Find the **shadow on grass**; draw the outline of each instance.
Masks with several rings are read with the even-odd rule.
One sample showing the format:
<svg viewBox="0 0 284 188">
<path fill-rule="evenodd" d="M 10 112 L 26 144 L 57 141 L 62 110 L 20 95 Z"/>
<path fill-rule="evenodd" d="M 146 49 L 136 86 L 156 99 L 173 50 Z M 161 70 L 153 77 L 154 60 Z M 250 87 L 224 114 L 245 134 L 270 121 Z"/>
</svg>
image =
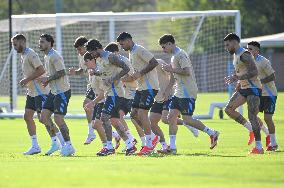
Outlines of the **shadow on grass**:
<svg viewBox="0 0 284 188">
<path fill-rule="evenodd" d="M 198 156 L 213 157 L 218 157 L 237 158 L 248 157 L 245 155 L 225 155 L 215 154 L 201 153 L 194 153 L 190 154 L 184 154 L 184 156 Z"/>
</svg>

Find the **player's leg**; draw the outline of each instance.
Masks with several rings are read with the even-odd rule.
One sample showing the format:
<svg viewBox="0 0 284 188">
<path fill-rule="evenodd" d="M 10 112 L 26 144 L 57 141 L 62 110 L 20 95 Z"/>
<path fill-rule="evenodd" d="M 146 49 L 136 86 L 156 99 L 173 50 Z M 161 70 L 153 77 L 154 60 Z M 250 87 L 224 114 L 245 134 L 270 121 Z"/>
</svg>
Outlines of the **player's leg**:
<svg viewBox="0 0 284 188">
<path fill-rule="evenodd" d="M 270 137 L 268 128 L 267 128 L 259 117 L 256 118 L 258 118 L 258 122 L 261 129 L 265 134 L 266 136 L 266 146 L 267 148 L 270 143 Z"/>
<path fill-rule="evenodd" d="M 235 92 L 230 99 L 226 107 L 225 108 L 225 113 L 231 118 L 237 122 L 245 127 L 249 132 L 249 134 L 248 145 L 252 144 L 254 140 L 254 135 L 252 129 L 251 123 L 240 114 L 236 109 L 242 105 L 246 102 L 246 97 L 244 96 L 239 92 Z"/>
<path fill-rule="evenodd" d="M 170 146 L 170 151 L 172 154 L 176 154 L 177 153 L 176 140 L 176 136 L 178 129 L 177 123 L 177 119 L 180 113 L 180 111 L 176 108 L 174 104 L 172 103 L 170 107 L 169 115 L 168 116 L 169 128 L 169 132 L 170 142 L 169 140 Z"/>
<path fill-rule="evenodd" d="M 41 152 L 41 150 L 38 143 L 37 139 L 36 130 L 36 126 L 33 117 L 36 109 L 35 108 L 35 102 L 34 97 L 31 97 L 27 95 L 26 102 L 24 117 L 24 119 L 26 123 L 28 132 L 30 136 L 32 144 L 31 148 L 26 152 L 25 151 L 24 155 L 31 155 L 36 154 Z"/>
<path fill-rule="evenodd" d="M 96 136 L 95 136 L 93 127 L 92 126 L 93 109 L 90 109 L 84 108 L 85 111 L 88 124 L 88 134 L 86 139 L 84 143 L 85 145 L 89 144 L 94 140 Z M 92 88 L 89 88 L 86 93 L 86 96 L 83 102 L 83 107 L 88 103 L 92 101 L 95 97 L 95 94 Z"/>
</svg>

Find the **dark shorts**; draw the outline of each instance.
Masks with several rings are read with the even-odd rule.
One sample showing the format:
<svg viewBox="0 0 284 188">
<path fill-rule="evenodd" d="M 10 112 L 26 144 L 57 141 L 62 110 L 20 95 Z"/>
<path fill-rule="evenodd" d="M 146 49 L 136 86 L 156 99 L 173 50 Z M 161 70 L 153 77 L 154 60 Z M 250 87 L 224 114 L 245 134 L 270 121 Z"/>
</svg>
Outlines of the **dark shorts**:
<svg viewBox="0 0 284 188">
<path fill-rule="evenodd" d="M 91 88 L 89 88 L 86 92 L 85 97 L 91 100 L 94 100 L 96 96 L 95 95 L 94 90 Z"/>
<path fill-rule="evenodd" d="M 32 97 L 28 95 L 27 95 L 26 99 L 26 103 L 25 107 L 26 109 L 30 109 L 39 113 L 41 112 L 43 104 L 47 98 L 47 95 L 42 95 L 34 97 Z"/>
<path fill-rule="evenodd" d="M 266 114 L 274 114 L 275 109 L 276 105 L 277 96 L 271 96 L 273 97 L 267 96 L 261 96 L 260 99 L 260 103 L 259 110 L 260 112 L 264 112 Z"/>
<path fill-rule="evenodd" d="M 107 97 L 104 104 L 102 111 L 102 113 L 103 113 L 107 114 L 111 116 L 111 118 L 120 118 L 119 110 L 120 110 L 121 97 L 115 96 L 117 97 L 111 96 L 107 96 Z"/>
<path fill-rule="evenodd" d="M 155 113 L 162 114 L 163 108 L 164 103 L 162 103 L 164 102 L 160 103 L 156 101 L 155 101 L 152 106 L 150 111 L 151 113 Z"/>
<path fill-rule="evenodd" d="M 124 113 L 126 115 L 131 112 L 132 102 L 133 104 L 133 99 L 129 99 L 122 97 L 120 103 L 120 111 L 121 109 Z"/>
<path fill-rule="evenodd" d="M 133 108 L 138 108 L 148 110 L 151 108 L 154 102 L 154 99 L 157 94 L 158 90 L 143 90 L 141 91 L 136 91 L 132 105 Z"/>
<path fill-rule="evenodd" d="M 172 98 L 169 99 L 163 103 L 163 110 L 169 111 L 170 107 L 170 104 L 172 100 Z"/>
<path fill-rule="evenodd" d="M 103 110 L 104 103 L 102 102 L 103 103 L 99 103 L 94 107 L 92 120 L 99 119 L 101 118 L 102 108 Z"/>
<path fill-rule="evenodd" d="M 260 98 L 262 91 L 262 90 L 258 88 L 248 88 L 246 89 L 240 89 L 239 92 L 243 97 L 247 98 L 247 96 L 253 95 L 255 96 L 259 96 Z"/>
<path fill-rule="evenodd" d="M 55 95 L 50 92 L 48 96 L 46 101 L 45 101 L 43 105 L 43 109 L 47 109 L 56 114 L 66 115 L 67 111 L 67 109 L 70 97 L 71 97 L 71 90 L 66 91 L 66 92 Z"/>
<path fill-rule="evenodd" d="M 172 100 L 170 104 L 170 109 L 176 109 L 180 111 L 182 115 L 188 115 L 192 116 L 195 109 L 195 99 L 191 98 L 179 98 L 175 96 L 174 97 L 173 95 Z"/>
</svg>

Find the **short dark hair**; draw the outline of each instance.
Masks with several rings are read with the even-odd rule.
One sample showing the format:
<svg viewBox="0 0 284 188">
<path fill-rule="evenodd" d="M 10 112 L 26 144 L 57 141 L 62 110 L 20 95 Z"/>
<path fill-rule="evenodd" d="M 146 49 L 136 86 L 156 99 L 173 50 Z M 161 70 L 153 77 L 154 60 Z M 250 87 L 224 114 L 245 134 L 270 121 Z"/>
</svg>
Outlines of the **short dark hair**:
<svg viewBox="0 0 284 188">
<path fill-rule="evenodd" d="M 75 48 L 76 48 L 84 46 L 85 43 L 89 41 L 88 40 L 85 36 L 80 36 L 77 38 L 76 39 L 73 45 Z"/>
<path fill-rule="evenodd" d="M 120 40 L 132 39 L 132 36 L 130 34 L 126 32 L 122 32 L 122 34 L 121 32 L 117 38 L 117 42 L 122 41 Z"/>
<path fill-rule="evenodd" d="M 17 34 L 13 36 L 11 40 L 21 40 L 26 42 L 26 37 L 22 34 Z"/>
<path fill-rule="evenodd" d="M 102 49 L 102 46 L 100 42 L 96 39 L 90 39 L 86 44 L 85 42 L 85 46 L 87 51 L 91 51 L 99 49 Z"/>
<path fill-rule="evenodd" d="M 238 35 L 234 33 L 229 33 L 224 39 L 224 41 L 228 41 L 235 40 L 239 43 L 240 43 L 240 39 Z"/>
<path fill-rule="evenodd" d="M 252 41 L 247 44 L 250 45 L 251 45 L 256 47 L 260 49 L 260 43 L 256 41 Z"/>
<path fill-rule="evenodd" d="M 169 42 L 172 42 L 170 43 L 175 44 L 175 37 L 174 39 L 173 35 L 169 34 L 164 34 L 164 35 L 160 37 L 159 42 L 160 45 L 165 44 Z"/>
<path fill-rule="evenodd" d="M 54 41 L 53 36 L 49 34 L 43 34 L 39 36 L 41 37 L 39 38 L 45 38 L 46 40 L 47 41 L 51 43 L 51 47 L 53 47 Z"/>
<path fill-rule="evenodd" d="M 111 43 L 109 43 L 105 48 L 106 51 L 113 52 L 119 52 L 119 48 L 117 43 L 113 42 Z"/>
<path fill-rule="evenodd" d="M 86 52 L 83 57 L 85 62 L 88 60 L 93 60 L 94 59 L 92 55 L 88 52 Z"/>
</svg>

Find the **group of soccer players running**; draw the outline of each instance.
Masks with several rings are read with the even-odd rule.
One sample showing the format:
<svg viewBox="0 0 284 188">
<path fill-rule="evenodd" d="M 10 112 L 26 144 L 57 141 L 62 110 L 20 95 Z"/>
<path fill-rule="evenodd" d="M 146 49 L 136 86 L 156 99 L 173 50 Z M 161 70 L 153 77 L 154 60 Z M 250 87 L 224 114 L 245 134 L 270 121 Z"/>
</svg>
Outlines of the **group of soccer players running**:
<svg viewBox="0 0 284 188">
<path fill-rule="evenodd" d="M 152 154 L 156 146 L 160 142 L 162 148 L 156 152 L 163 154 L 177 154 L 176 139 L 178 125 L 184 125 L 196 138 L 201 130 L 210 137 L 210 149 L 214 148 L 217 144 L 219 132 L 208 127 L 198 120 L 192 117 L 195 107 L 195 102 L 198 90 L 192 64 L 187 53 L 176 45 L 174 35 L 166 34 L 160 37 L 159 44 L 164 52 L 172 56 L 170 62 L 155 58 L 153 54 L 142 46 L 134 42 L 131 35 L 124 31 L 117 37 L 117 41 L 109 44 L 104 48 L 98 40 L 80 36 L 75 40 L 74 45 L 78 53 L 79 63 L 79 68 L 70 68 L 66 70 L 62 56 L 53 48 L 54 40 L 50 34 L 42 34 L 39 39 L 39 49 L 45 53 L 43 64 L 38 55 L 33 49 L 26 47 L 26 37 L 22 34 L 16 34 L 11 40 L 16 51 L 21 54 L 21 62 L 23 74 L 23 79 L 18 83 L 23 87 L 27 87 L 27 94 L 24 118 L 33 146 L 23 155 L 32 155 L 42 152 L 37 140 L 35 123 L 33 117 L 36 111 L 40 122 L 45 126 L 51 138 L 51 148 L 44 154 L 49 155 L 60 150 L 61 156 L 69 156 L 74 154 L 75 150 L 71 142 L 68 127 L 64 120 L 71 95 L 70 84 L 68 76 L 80 75 L 89 77 L 86 95 L 83 104 L 88 123 L 88 135 L 84 144 L 89 144 L 96 138 L 95 129 L 102 143 L 102 148 L 96 155 L 101 156 L 113 155 L 123 139 L 125 146 L 125 156 L 136 154 L 140 156 Z M 225 112 L 236 121 L 248 129 L 250 133 L 249 145 L 255 140 L 256 146 L 252 149 L 251 154 L 260 154 L 264 153 L 261 143 L 260 128 L 267 133 L 267 151 L 276 151 L 278 147 L 275 136 L 275 128 L 272 118 L 275 108 L 277 92 L 274 82 L 275 78 L 274 72 L 268 60 L 259 55 L 260 46 L 258 42 L 252 42 L 248 44 L 248 50 L 241 47 L 239 38 L 236 34 L 230 33 L 224 39 L 226 49 L 234 56 L 235 73 L 225 78 L 225 82 L 229 84 L 237 82 L 236 90 L 226 107 Z M 137 141 L 132 135 L 124 118 L 129 112 L 131 119 L 141 140 L 141 150 L 137 151 Z M 169 125 L 169 143 L 167 143 L 163 132 L 158 125 L 160 120 Z M 248 106 L 248 113 L 249 121 L 235 110 L 246 102 Z M 263 111 L 268 130 L 257 116 L 259 111 Z M 128 51 L 129 58 L 123 56 L 119 49 L 119 44 L 124 51 Z M 116 146 L 112 141 L 115 137 Z M 54 113 L 54 123 L 51 117 Z"/>
</svg>

